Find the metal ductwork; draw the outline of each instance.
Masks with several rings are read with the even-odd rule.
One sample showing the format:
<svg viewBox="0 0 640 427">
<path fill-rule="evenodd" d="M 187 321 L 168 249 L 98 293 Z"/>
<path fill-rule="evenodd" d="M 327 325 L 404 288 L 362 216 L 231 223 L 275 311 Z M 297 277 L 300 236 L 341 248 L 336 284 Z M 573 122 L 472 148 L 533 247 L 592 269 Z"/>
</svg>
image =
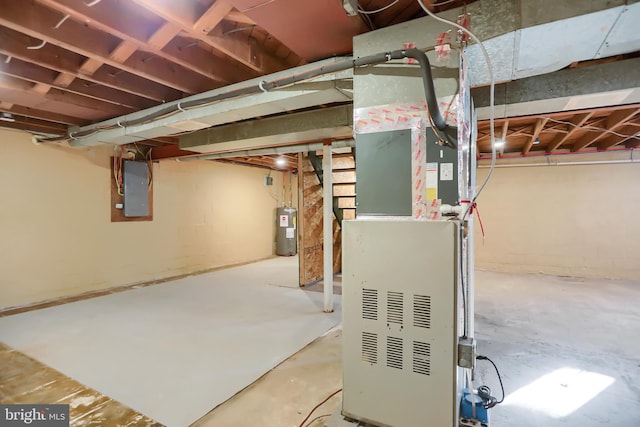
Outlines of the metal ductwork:
<svg viewBox="0 0 640 427">
<path fill-rule="evenodd" d="M 476 2 L 467 8 L 472 17 L 474 32 L 478 33 L 490 55 L 496 82 L 510 81 L 550 73 L 564 68 L 575 62 L 597 59 L 634 52 L 640 50 L 640 32 L 636 29 L 640 18 L 640 2 L 619 1 L 580 1 L 560 2 L 555 0 L 511 1 L 492 0 Z M 465 51 L 469 64 L 473 64 L 469 74 L 471 87 L 488 85 L 490 81 L 479 46 L 471 45 Z M 564 19 L 553 20 L 556 16 Z"/>
<path fill-rule="evenodd" d="M 237 157 L 263 156 L 270 155 L 277 155 L 317 151 L 322 150 L 324 145 L 323 141 L 317 143 L 301 144 L 279 147 L 275 147 L 262 149 L 248 150 L 243 150 L 230 152 L 187 157 L 176 159 L 179 161 L 208 160 L 225 159 Z M 355 147 L 355 139 L 345 139 L 345 140 L 332 141 L 331 145 L 333 149 L 349 147 Z"/>
<path fill-rule="evenodd" d="M 352 68 L 342 65 L 351 58 L 332 58 L 217 89 L 88 126 L 70 128 L 70 145 L 75 146 L 95 145 L 104 143 L 121 145 L 151 138 L 184 133 L 229 123 L 328 104 L 350 102 L 352 98 Z"/>
<path fill-rule="evenodd" d="M 634 29 L 640 19 L 640 3 L 621 0 L 561 1 L 553 0 L 481 0 L 466 6 L 472 17 L 472 28 L 485 43 L 492 61 L 496 82 L 508 82 L 542 75 L 562 69 L 575 62 L 640 51 L 640 32 Z M 71 128 L 70 145 L 124 144 L 155 137 L 179 134 L 245 120 L 329 104 L 352 102 L 353 69 L 331 69 L 351 58 L 333 58 L 236 84 L 81 128 Z M 504 103 L 519 104 L 517 109 L 497 109 L 498 115 L 520 115 L 541 112 L 586 108 L 640 101 L 637 80 L 628 76 L 624 89 L 617 84 L 615 89 L 592 85 L 573 78 L 575 90 L 562 94 L 567 100 L 553 103 L 558 88 L 552 86 L 545 92 L 551 104 L 529 103 L 528 110 L 516 91 L 503 98 Z M 477 46 L 471 45 L 465 51 L 472 86 L 483 86 L 489 83 L 484 60 Z M 454 20 L 463 10 L 455 9 L 440 13 L 443 17 Z M 436 41 L 426 35 L 424 40 L 409 40 L 422 47 L 431 45 Z M 401 39 L 406 24 L 399 24 L 384 31 L 395 29 Z M 252 7 L 254 0 L 238 0 L 238 5 Z M 421 19 L 426 28 L 434 24 L 431 18 L 425 17 Z M 272 90 L 283 86 L 272 85 L 277 81 L 287 81 L 286 89 Z M 284 5 L 288 0 L 277 0 L 274 5 Z M 204 105 L 198 103 L 207 99 L 216 100 Z M 138 124 L 142 117 L 155 117 Z M 342 14 L 341 2 L 335 1 Z M 164 117 L 162 111 L 173 111 Z M 212 149 L 200 148 L 204 153 Z"/>
</svg>

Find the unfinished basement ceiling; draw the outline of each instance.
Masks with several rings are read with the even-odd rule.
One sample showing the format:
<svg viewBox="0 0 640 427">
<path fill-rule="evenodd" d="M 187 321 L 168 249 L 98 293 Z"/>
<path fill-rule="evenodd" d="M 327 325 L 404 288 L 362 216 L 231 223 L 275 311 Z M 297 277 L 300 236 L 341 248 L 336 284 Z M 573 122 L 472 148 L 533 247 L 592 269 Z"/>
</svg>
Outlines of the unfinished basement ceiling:
<svg viewBox="0 0 640 427">
<path fill-rule="evenodd" d="M 414 0 L 402 0 L 380 13 L 348 16 L 339 0 L 304 2 L 296 0 L 192 0 L 184 1 L 162 0 L 0 0 L 0 113 L 4 113 L 0 126 L 49 135 L 66 135 L 69 126 L 83 126 L 142 110 L 186 97 L 333 56 L 351 54 L 353 35 L 425 15 Z M 135 141 L 139 145 L 153 148 L 160 158 L 189 155 L 177 147 L 178 136 L 157 136 Z M 276 156 L 230 158 L 225 161 L 277 169 Z M 388 5 L 387 0 L 360 1 L 362 11 L 374 11 Z M 296 156 L 287 156 L 287 170 L 296 168 Z M 446 2 L 445 8 L 460 6 L 463 1 Z"/>
<path fill-rule="evenodd" d="M 0 112 L 11 114 L 0 122 L 1 126 L 62 136 L 70 125 L 81 126 L 145 109 L 157 105 L 321 59 L 351 53 L 351 38 L 357 34 L 424 15 L 414 0 L 401 0 L 385 11 L 371 15 L 348 16 L 339 0 L 303 2 L 296 0 L 45 0 L 0 0 Z M 387 0 L 361 1 L 362 11 L 375 10 L 388 4 Z M 166 145 L 176 141 L 159 139 L 139 142 L 152 146 Z M 462 1 L 447 2 L 447 8 L 461 5 Z"/>
<path fill-rule="evenodd" d="M 350 55 L 353 35 L 408 21 L 425 15 L 416 0 L 359 0 L 359 14 L 351 16 L 344 10 L 342 0 L 320 0 L 309 2 L 290 0 L 0 0 L 0 115 L 0 126 L 51 135 L 64 135 L 70 126 L 82 126 L 133 113 L 186 97 L 338 55 Z M 546 120 L 526 116 L 498 122 L 497 135 L 501 133 L 506 122 L 509 139 L 503 152 L 527 154 L 551 147 L 550 151 L 635 148 L 637 139 L 569 131 L 569 125 Z M 621 120 L 617 106 L 592 114 L 583 124 L 602 128 L 613 124 L 621 135 L 637 135 L 638 114 L 627 115 Z M 142 138 L 135 143 L 163 152 L 162 159 L 192 154 L 177 148 L 178 137 L 160 133 Z M 426 0 L 426 4 L 438 12 L 474 3 L 462 0 Z M 555 119 L 574 123 L 588 112 L 565 111 Z M 482 134 L 482 124 L 479 154 L 488 152 L 490 148 Z M 268 167 L 275 160 L 265 157 L 254 162 Z M 606 7 L 620 6 L 627 2 L 615 0 Z M 476 25 L 483 25 L 481 13 L 475 15 Z M 570 135 L 558 144 L 563 131 Z"/>
<path fill-rule="evenodd" d="M 495 120 L 495 137 L 499 142 L 496 146 L 499 157 L 531 156 L 569 152 L 573 153 L 625 149 L 634 149 L 640 146 L 640 113 L 640 104 L 587 109 L 574 111 L 501 119 Z M 488 121 L 482 121 L 478 128 L 478 158 L 491 157 L 491 146 Z"/>
</svg>

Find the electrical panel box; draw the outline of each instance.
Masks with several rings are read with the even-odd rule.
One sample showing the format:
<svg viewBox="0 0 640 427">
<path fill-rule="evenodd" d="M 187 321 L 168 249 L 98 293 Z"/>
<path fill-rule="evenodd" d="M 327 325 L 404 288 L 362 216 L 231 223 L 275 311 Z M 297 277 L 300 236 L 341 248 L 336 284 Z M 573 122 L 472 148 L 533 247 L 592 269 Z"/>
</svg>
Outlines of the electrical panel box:
<svg viewBox="0 0 640 427">
<path fill-rule="evenodd" d="M 382 217 L 343 221 L 343 258 L 349 262 L 343 262 L 343 399 L 342 414 L 346 417 L 380 426 L 408 427 L 425 426 L 456 426 L 460 399 L 458 383 L 462 376 L 456 362 L 458 327 L 457 295 L 458 285 L 458 224 L 450 221 L 417 221 Z"/>
<path fill-rule="evenodd" d="M 149 215 L 149 170 L 146 162 L 131 161 L 125 160 L 123 169 L 124 175 L 123 179 L 124 183 L 124 217 L 145 217 Z"/>
<path fill-rule="evenodd" d="M 378 215 L 411 216 L 412 210 L 411 145 L 411 130 L 405 130 L 369 133 L 356 135 L 356 162 L 357 178 L 356 183 L 357 215 Z"/>
</svg>

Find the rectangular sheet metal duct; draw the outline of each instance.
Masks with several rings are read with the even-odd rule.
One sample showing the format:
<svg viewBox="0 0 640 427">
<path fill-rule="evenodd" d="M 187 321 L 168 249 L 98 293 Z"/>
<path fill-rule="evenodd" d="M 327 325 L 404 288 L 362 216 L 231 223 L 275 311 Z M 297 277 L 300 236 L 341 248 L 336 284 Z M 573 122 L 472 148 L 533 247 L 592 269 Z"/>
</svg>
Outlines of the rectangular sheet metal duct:
<svg viewBox="0 0 640 427">
<path fill-rule="evenodd" d="M 335 107 L 321 108 L 316 110 L 295 113 L 262 119 L 224 125 L 181 136 L 179 144 L 181 149 L 204 153 L 244 150 L 271 146 L 295 144 L 301 141 L 309 141 L 350 137 L 352 133 L 353 119 L 353 109 L 351 105 L 344 105 Z"/>
<path fill-rule="evenodd" d="M 99 132 L 70 142 L 74 146 L 95 145 L 104 143 L 117 144 L 126 144 L 146 139 L 176 134 L 244 120 L 333 103 L 350 102 L 352 97 L 352 69 L 320 76 L 316 78 L 278 89 L 216 102 L 209 105 L 179 112 L 166 117 L 143 124 L 126 127 L 114 126 L 114 129 Z M 145 116 L 172 105 L 178 106 L 192 100 L 202 99 L 238 89 L 252 86 L 259 87 L 261 82 L 290 77 L 337 62 L 342 62 L 345 58 L 332 58 L 235 84 L 127 115 L 101 122 L 98 126 L 105 127 Z M 71 128 L 72 133 L 93 128 L 95 124 L 80 128 Z"/>
</svg>

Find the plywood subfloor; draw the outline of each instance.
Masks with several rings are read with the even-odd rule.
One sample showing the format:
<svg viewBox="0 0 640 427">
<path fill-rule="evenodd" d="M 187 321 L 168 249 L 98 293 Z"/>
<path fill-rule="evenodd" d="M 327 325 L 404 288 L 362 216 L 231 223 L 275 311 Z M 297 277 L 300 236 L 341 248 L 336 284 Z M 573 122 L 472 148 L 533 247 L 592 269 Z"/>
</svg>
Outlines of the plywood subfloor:
<svg viewBox="0 0 640 427">
<path fill-rule="evenodd" d="M 162 425 L 151 419 L 94 390 L 89 388 L 20 352 L 0 343 L 0 401 L 4 404 L 69 404 L 70 425 L 77 427 L 91 426 L 112 427 L 162 427 Z"/>
<path fill-rule="evenodd" d="M 281 259 L 263 261 L 268 268 L 261 268 L 259 263 L 214 272 L 152 286 L 6 317 L 0 319 L 0 340 L 84 384 L 168 426 L 184 427 L 192 423 L 332 327 L 340 322 L 340 299 L 336 296 L 336 313 L 322 314 L 322 294 L 278 286 L 279 279 L 264 272 L 279 270 L 270 264 Z"/>
</svg>

